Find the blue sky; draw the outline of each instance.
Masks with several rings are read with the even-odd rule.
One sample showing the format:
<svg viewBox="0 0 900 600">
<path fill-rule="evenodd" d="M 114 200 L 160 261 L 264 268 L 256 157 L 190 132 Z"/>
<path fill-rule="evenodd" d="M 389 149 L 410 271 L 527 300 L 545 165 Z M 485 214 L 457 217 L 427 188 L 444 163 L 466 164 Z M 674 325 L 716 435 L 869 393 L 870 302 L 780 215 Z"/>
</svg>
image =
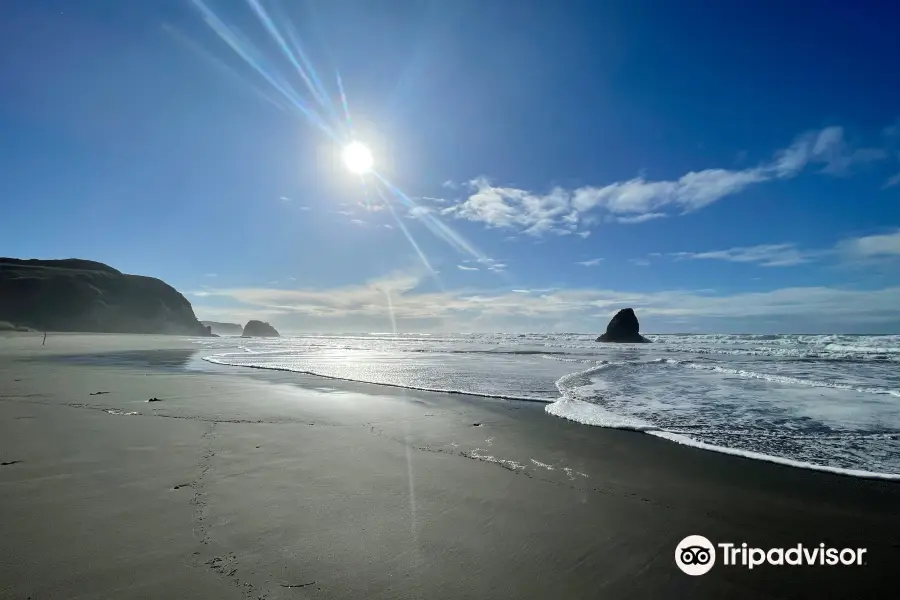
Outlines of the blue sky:
<svg viewBox="0 0 900 600">
<path fill-rule="evenodd" d="M 79 257 L 103 261 L 123 271 L 158 276 L 187 294 L 200 318 L 242 321 L 260 316 L 287 330 L 598 331 L 621 306 L 635 306 L 644 331 L 799 331 L 900 332 L 900 40 L 892 26 L 900 15 L 889 3 L 818 3 L 815 8 L 772 2 L 630 2 L 382 1 L 162 0 L 142 2 L 33 0 L 5 5 L 0 23 L 0 254 L 24 257 Z M 341 146 L 355 137 L 372 148 L 378 174 L 360 180 L 340 163 Z M 337 82 L 339 72 L 352 118 L 348 127 Z"/>
</svg>

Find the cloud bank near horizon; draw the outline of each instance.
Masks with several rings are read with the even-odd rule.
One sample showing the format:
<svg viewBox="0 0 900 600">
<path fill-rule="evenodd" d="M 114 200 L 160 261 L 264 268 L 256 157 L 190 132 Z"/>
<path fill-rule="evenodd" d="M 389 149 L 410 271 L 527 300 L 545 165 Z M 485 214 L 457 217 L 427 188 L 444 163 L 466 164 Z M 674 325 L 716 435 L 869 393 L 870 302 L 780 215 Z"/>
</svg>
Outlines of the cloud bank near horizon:
<svg viewBox="0 0 900 600">
<path fill-rule="evenodd" d="M 391 331 L 394 322 L 399 331 L 483 332 L 488 331 L 600 332 L 617 309 L 629 306 L 637 310 L 644 331 L 661 333 L 698 330 L 714 332 L 861 332 L 900 331 L 900 316 L 895 312 L 900 286 L 874 290 L 833 287 L 789 287 L 760 292 L 719 294 L 712 290 L 673 290 L 641 293 L 609 289 L 523 289 L 486 291 L 464 290 L 431 292 L 419 290 L 424 279 L 416 275 L 399 273 L 362 284 L 323 289 L 225 288 L 190 292 L 199 318 L 240 322 L 260 317 L 287 331 L 335 332 L 340 331 Z M 230 306 L 216 306 L 209 300 L 227 301 Z"/>
</svg>

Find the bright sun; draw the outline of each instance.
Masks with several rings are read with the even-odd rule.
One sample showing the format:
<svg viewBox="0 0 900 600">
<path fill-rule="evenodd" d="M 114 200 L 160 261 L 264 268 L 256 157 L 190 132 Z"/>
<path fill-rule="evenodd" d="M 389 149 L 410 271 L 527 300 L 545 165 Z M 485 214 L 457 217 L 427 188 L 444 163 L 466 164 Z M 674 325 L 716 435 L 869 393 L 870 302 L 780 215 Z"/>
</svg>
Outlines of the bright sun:
<svg viewBox="0 0 900 600">
<path fill-rule="evenodd" d="M 352 172 L 359 175 L 369 172 L 373 166 L 373 158 L 369 149 L 363 144 L 357 141 L 349 143 L 343 150 L 342 157 L 347 168 Z"/>
</svg>

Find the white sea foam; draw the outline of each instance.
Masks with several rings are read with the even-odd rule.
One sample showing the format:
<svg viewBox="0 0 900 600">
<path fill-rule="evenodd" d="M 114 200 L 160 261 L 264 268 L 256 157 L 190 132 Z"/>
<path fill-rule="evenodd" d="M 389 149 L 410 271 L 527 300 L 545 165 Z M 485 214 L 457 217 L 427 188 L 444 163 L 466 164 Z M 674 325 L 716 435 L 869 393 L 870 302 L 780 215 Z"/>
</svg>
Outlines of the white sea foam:
<svg viewBox="0 0 900 600">
<path fill-rule="evenodd" d="M 851 390 L 862 393 L 887 394 L 900 397 L 900 390 L 895 390 L 878 387 L 862 387 L 826 381 L 819 381 L 779 375 L 761 373 L 743 369 L 736 369 L 719 366 L 714 366 L 692 363 L 694 364 L 686 364 L 687 367 L 700 370 L 707 370 L 748 378 L 759 379 L 779 383 L 817 387 Z"/>
<path fill-rule="evenodd" d="M 877 354 L 900 354 L 900 347 L 887 347 L 856 345 L 846 345 L 834 343 L 826 345 L 826 349 L 830 352 L 856 353 Z"/>
<path fill-rule="evenodd" d="M 546 412 L 552 415 L 568 419 L 582 424 L 602 427 L 640 431 L 653 431 L 659 428 L 640 419 L 619 415 L 610 412 L 595 404 L 571 398 L 562 398 L 544 408 Z"/>
<path fill-rule="evenodd" d="M 531 461 L 535 466 L 545 469 L 549 471 L 553 471 L 555 469 L 552 465 L 545 463 L 542 462 L 532 458 Z"/>
<path fill-rule="evenodd" d="M 761 453 L 718 446 L 697 441 L 687 436 L 664 431 L 650 431 L 650 434 L 673 442 L 698 448 L 741 457 L 765 461 L 783 465 L 858 477 L 892 480 L 900 480 L 900 474 L 883 473 L 854 469 L 847 469 L 809 463 Z"/>
<path fill-rule="evenodd" d="M 525 469 L 525 465 L 513 460 L 498 458 L 492 455 L 484 454 L 484 449 L 477 448 L 469 452 L 464 454 L 464 455 L 477 460 L 494 463 L 514 471 L 516 470 Z"/>
</svg>

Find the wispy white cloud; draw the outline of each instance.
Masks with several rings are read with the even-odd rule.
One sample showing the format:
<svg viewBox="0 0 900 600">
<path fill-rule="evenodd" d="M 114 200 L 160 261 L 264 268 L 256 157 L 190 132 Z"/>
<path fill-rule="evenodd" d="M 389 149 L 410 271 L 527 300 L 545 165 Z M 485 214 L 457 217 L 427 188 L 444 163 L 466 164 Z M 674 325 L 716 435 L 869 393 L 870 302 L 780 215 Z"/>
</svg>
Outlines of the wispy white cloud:
<svg viewBox="0 0 900 600">
<path fill-rule="evenodd" d="M 847 173 L 852 166 L 887 159 L 887 152 L 881 148 L 862 147 L 854 148 L 845 139 L 845 133 L 842 127 L 830 126 L 819 131 L 809 132 L 797 137 L 789 148 L 779 153 L 775 162 L 775 170 L 779 177 L 791 177 L 810 164 L 823 164 L 821 172 L 833 175 L 841 175 Z"/>
<path fill-rule="evenodd" d="M 575 264 L 587 267 L 592 267 L 597 266 L 605 259 L 601 258 L 596 258 L 588 260 L 576 262 Z"/>
<path fill-rule="evenodd" d="M 393 225 L 389 224 L 382 224 L 382 227 L 388 229 L 394 229 Z"/>
<path fill-rule="evenodd" d="M 636 266 L 644 267 L 648 267 L 652 264 L 648 259 L 642 258 L 632 258 L 627 261 Z"/>
<path fill-rule="evenodd" d="M 586 230 L 584 231 L 580 231 L 575 233 L 575 235 L 582 237 L 582 239 L 586 239 L 590 236 L 592 232 L 590 230 Z"/>
<path fill-rule="evenodd" d="M 886 189 L 892 187 L 900 185 L 900 171 L 886 180 L 881 189 Z"/>
<path fill-rule="evenodd" d="M 814 260 L 817 256 L 816 252 L 799 250 L 795 244 L 782 243 L 784 244 L 768 244 L 733 248 L 722 250 L 699 252 L 682 252 L 670 253 L 669 256 L 678 259 L 715 260 L 743 263 L 754 263 L 767 267 L 781 267 L 801 265 Z"/>
<path fill-rule="evenodd" d="M 518 229 L 527 234 L 538 235 L 549 232 L 572 231 L 577 227 L 577 217 L 570 208 L 569 193 L 559 187 L 545 195 L 539 195 L 515 188 L 493 186 L 487 178 L 482 177 L 469 182 L 474 192 L 465 202 L 443 210 L 443 214 L 453 214 L 457 217 L 484 223 L 490 227 Z"/>
<path fill-rule="evenodd" d="M 648 181 L 641 177 L 600 187 L 584 187 L 574 191 L 573 206 L 581 213 L 596 209 L 603 209 L 614 215 L 623 215 L 632 222 L 640 222 L 648 214 L 666 216 L 660 210 L 671 206 L 685 212 L 699 209 L 730 195 L 736 194 L 752 184 L 767 180 L 765 172 L 761 169 L 750 169 L 742 171 L 734 171 L 723 169 L 710 169 L 705 171 L 691 172 L 674 181 Z"/>
<path fill-rule="evenodd" d="M 355 213 L 353 211 L 347 210 L 339 210 L 337 211 L 332 211 L 336 214 L 342 215 L 345 216 L 353 216 Z"/>
<path fill-rule="evenodd" d="M 487 257 L 483 257 L 479 259 L 470 259 L 462 260 L 463 264 L 458 265 L 458 269 L 466 271 L 476 271 L 482 268 L 489 271 L 500 273 L 505 272 L 508 265 L 504 263 L 499 262 L 495 259 Z M 481 267 L 465 266 L 474 264 L 472 263 L 481 265 Z"/>
<path fill-rule="evenodd" d="M 291 205 L 295 210 L 307 211 L 311 210 L 310 206 L 297 204 L 292 198 L 285 196 L 280 196 L 278 199 L 286 205 Z"/>
<path fill-rule="evenodd" d="M 844 255 L 850 258 L 864 259 L 886 257 L 900 257 L 900 228 L 890 233 L 866 236 L 847 239 L 839 243 L 837 247 Z"/>
<path fill-rule="evenodd" d="M 432 209 L 426 206 L 420 205 L 417 205 L 410 207 L 407 213 L 408 218 L 416 219 L 420 219 L 432 213 Z"/>
<path fill-rule="evenodd" d="M 830 246 L 815 248 L 801 248 L 795 243 L 783 243 L 736 247 L 718 250 L 695 252 L 673 252 L 663 255 L 676 260 L 718 260 L 739 263 L 755 264 L 764 267 L 789 267 L 830 260 L 838 260 L 846 266 L 851 266 L 855 263 L 866 265 L 869 260 L 900 257 L 900 228 L 889 233 L 845 238 Z M 659 253 L 652 253 L 656 256 L 664 256 Z"/>
<path fill-rule="evenodd" d="M 740 170 L 715 168 L 689 172 L 674 180 L 650 180 L 642 176 L 601 186 L 585 186 L 575 189 L 554 188 L 545 194 L 520 188 L 495 185 L 486 177 L 478 177 L 468 183 L 470 194 L 465 200 L 441 210 L 442 214 L 485 224 L 490 228 L 509 229 L 534 236 L 547 234 L 588 236 L 583 227 L 596 223 L 599 215 L 606 215 L 606 221 L 635 224 L 676 214 L 684 214 L 701 209 L 730 196 L 738 194 L 749 187 L 773 180 L 794 177 L 809 165 L 821 165 L 820 172 L 832 175 L 844 175 L 855 165 L 887 159 L 887 152 L 879 148 L 854 147 L 845 140 L 843 128 L 834 126 L 799 135 L 790 146 L 776 152 L 768 162 Z"/>
<path fill-rule="evenodd" d="M 362 226 L 367 224 L 366 222 L 360 219 L 352 219 L 351 218 L 350 223 L 355 225 Z"/>
<path fill-rule="evenodd" d="M 444 198 L 432 197 L 427 196 L 423 196 L 419 199 L 439 204 L 445 204 L 449 202 L 449 200 Z"/>
<path fill-rule="evenodd" d="M 830 145 L 839 142 L 843 135 L 842 127 L 830 127 L 816 132 L 809 132 L 801 135 L 787 148 L 776 153 L 776 158 L 773 165 L 775 173 L 780 177 L 793 177 L 804 169 L 814 154 L 814 148 L 820 153 Z"/>
<path fill-rule="evenodd" d="M 666 217 L 666 213 L 647 213 L 634 216 L 617 217 L 613 218 L 616 222 L 626 224 L 635 224 Z"/>
<path fill-rule="evenodd" d="M 468 264 L 479 264 L 487 268 L 498 267 L 502 269 L 508 265 L 502 263 L 497 259 L 485 256 L 473 259 L 466 259 L 461 262 Z"/>
</svg>

